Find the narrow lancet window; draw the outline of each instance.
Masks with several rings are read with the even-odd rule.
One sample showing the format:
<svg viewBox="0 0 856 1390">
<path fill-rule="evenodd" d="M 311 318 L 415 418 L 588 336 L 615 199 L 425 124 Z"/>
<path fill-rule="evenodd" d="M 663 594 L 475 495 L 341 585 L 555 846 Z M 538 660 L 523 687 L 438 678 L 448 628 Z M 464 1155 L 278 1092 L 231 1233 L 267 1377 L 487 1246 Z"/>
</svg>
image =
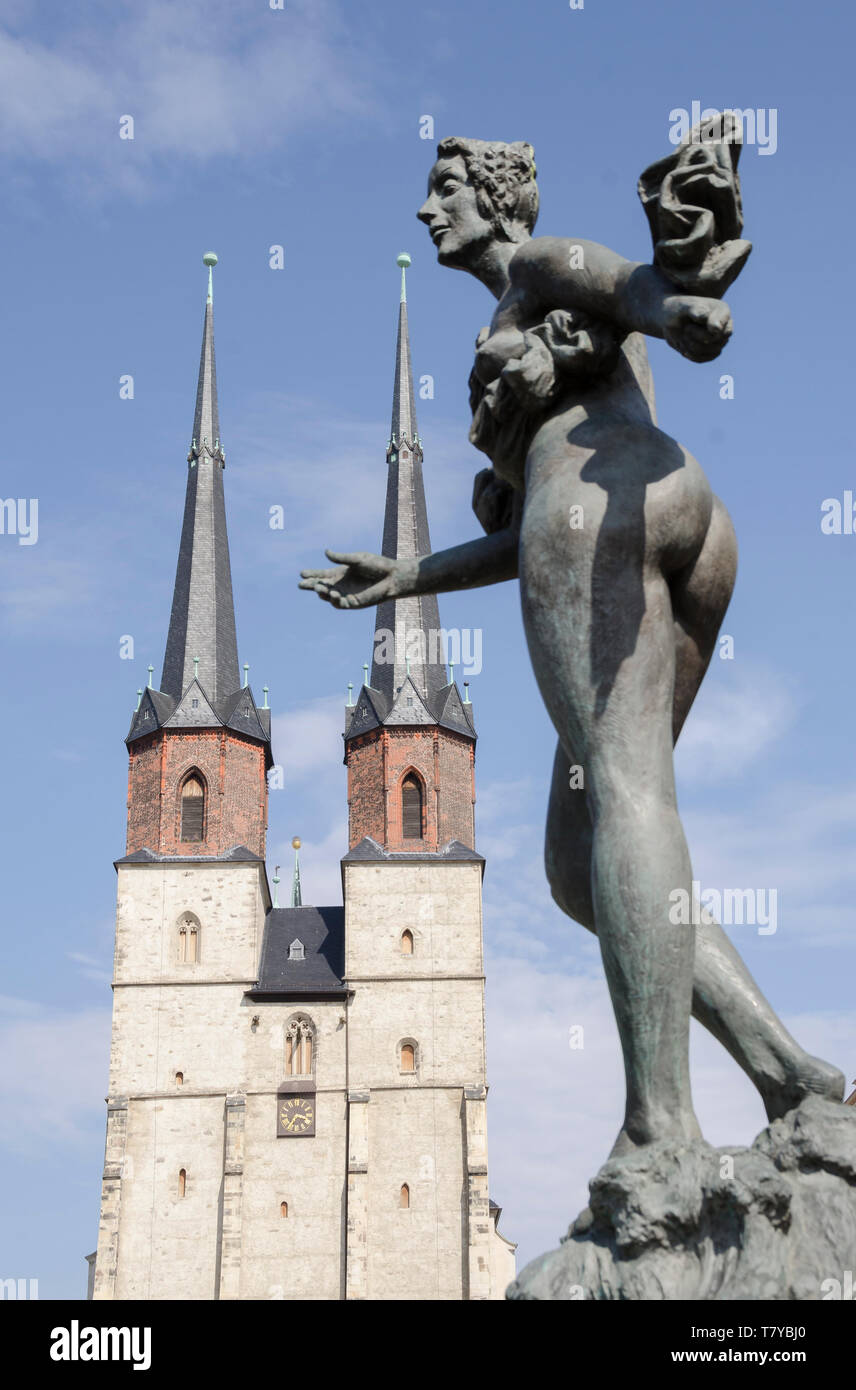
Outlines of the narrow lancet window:
<svg viewBox="0 0 856 1390">
<path fill-rule="evenodd" d="M 402 1209 L 410 1209 L 410 1191 L 409 1187 L 406 1183 L 401 1186 L 399 1204 Z"/>
<path fill-rule="evenodd" d="M 286 1029 L 285 1067 L 286 1075 L 301 1076 L 311 1076 L 313 1071 L 314 1028 L 307 1018 L 299 1018 L 291 1021 Z"/>
<path fill-rule="evenodd" d="M 196 774 L 191 774 L 183 784 L 181 795 L 181 842 L 203 841 L 204 836 L 205 804 L 204 785 Z"/>
<path fill-rule="evenodd" d="M 413 774 L 408 774 L 402 784 L 402 833 L 404 839 L 422 839 L 422 789 L 418 778 Z"/>
<path fill-rule="evenodd" d="M 178 927 L 178 963 L 196 963 L 200 960 L 199 939 L 200 925 L 194 916 L 188 914 L 181 918 Z"/>
</svg>

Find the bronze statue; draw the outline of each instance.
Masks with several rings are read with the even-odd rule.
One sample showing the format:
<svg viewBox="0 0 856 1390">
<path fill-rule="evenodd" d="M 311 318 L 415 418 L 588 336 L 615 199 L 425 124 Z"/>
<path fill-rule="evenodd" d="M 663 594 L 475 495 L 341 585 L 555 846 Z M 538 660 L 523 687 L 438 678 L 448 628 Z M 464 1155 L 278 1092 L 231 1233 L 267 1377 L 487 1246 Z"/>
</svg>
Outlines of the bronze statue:
<svg viewBox="0 0 856 1390">
<path fill-rule="evenodd" d="M 727 114 L 693 131 L 683 144 L 644 173 L 638 186 L 655 242 L 653 265 L 634 263 L 593 242 L 563 237 L 532 237 L 539 202 L 531 145 L 443 139 L 419 216 L 430 232 L 440 264 L 469 272 L 498 300 L 491 324 L 478 335 L 471 385 L 472 441 L 493 463 L 477 476 L 473 504 L 487 536 L 409 563 L 367 554 L 327 553 L 335 568 L 304 571 L 302 583 L 338 608 L 363 608 L 387 599 L 468 588 L 519 577 L 526 636 L 539 687 L 558 735 L 546 841 L 546 867 L 554 898 L 567 914 L 597 934 L 623 1048 L 627 1087 L 626 1114 L 612 1156 L 625 1155 L 658 1140 L 689 1141 L 700 1136 L 689 1089 L 688 1044 L 691 1011 L 724 1045 L 756 1085 L 772 1120 L 814 1093 L 840 1101 L 845 1080 L 834 1067 L 805 1053 L 777 1018 L 721 927 L 706 917 L 696 929 L 670 920 L 670 893 L 691 890 L 692 869 L 676 802 L 672 751 L 711 658 L 735 580 L 736 546 L 731 520 L 694 457 L 657 427 L 644 334 L 661 337 L 690 361 L 711 361 L 723 350 L 733 327 L 722 295 L 746 262 L 738 176 L 739 128 Z M 583 768 L 584 789 L 569 786 L 570 767 Z"/>
</svg>

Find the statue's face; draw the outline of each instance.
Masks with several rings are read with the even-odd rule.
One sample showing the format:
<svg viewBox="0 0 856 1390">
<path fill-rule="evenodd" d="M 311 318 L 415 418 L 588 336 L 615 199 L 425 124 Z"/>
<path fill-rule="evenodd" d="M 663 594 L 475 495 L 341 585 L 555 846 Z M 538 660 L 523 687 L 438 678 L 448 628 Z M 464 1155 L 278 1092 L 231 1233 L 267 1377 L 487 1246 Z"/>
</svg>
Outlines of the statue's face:
<svg viewBox="0 0 856 1390">
<path fill-rule="evenodd" d="M 441 265 L 467 269 L 473 264 L 480 249 L 496 237 L 493 225 L 482 216 L 477 205 L 476 189 L 469 180 L 463 158 L 458 155 L 439 159 L 430 172 L 428 186 L 428 197 L 416 216 L 428 226 Z"/>
</svg>

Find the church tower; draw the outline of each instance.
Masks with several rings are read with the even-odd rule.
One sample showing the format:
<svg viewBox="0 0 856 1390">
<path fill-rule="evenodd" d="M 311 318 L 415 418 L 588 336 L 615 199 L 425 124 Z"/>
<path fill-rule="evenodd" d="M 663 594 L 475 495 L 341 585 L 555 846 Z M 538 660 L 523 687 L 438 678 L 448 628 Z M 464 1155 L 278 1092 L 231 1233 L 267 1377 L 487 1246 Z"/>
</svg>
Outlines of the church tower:
<svg viewBox="0 0 856 1390">
<path fill-rule="evenodd" d="M 240 680 L 224 496 L 225 455 L 220 438 L 214 344 L 212 271 L 218 257 L 207 253 L 208 286 L 181 538 L 160 689 L 142 690 L 127 739 L 129 762 L 126 854 L 116 865 L 118 882 L 112 1037 L 105 1162 L 93 1298 L 213 1298 L 228 1292 L 233 1211 L 223 1197 L 232 1182 L 230 1143 L 243 1118 L 245 1100 L 231 1095 L 243 1078 L 240 1053 L 229 1047 L 230 1018 L 256 977 L 263 927 L 270 900 L 264 862 L 267 815 L 267 769 L 270 765 L 270 709 L 257 707 L 246 676 Z"/>
<path fill-rule="evenodd" d="M 488 1190 L 482 918 L 483 860 L 474 847 L 474 754 L 476 737 L 471 704 L 462 698 L 446 667 L 446 633 L 441 630 L 436 595 L 384 602 L 377 609 L 372 675 L 346 713 L 345 760 L 348 769 L 349 851 L 343 860 L 346 980 L 354 991 L 349 1010 L 348 1296 L 359 1299 L 500 1299 L 514 1272 L 513 1248 L 498 1232 Z M 430 545 L 409 341 L 405 275 L 411 258 L 403 253 L 391 430 L 386 456 L 388 475 L 382 554 L 397 559 L 429 554 Z"/>
<path fill-rule="evenodd" d="M 296 840 L 290 905 L 279 906 L 277 869 L 272 902 L 264 863 L 271 711 L 258 707 L 239 665 L 226 524 L 213 336 L 212 254 L 208 254 L 209 284 L 178 564 L 160 687 L 142 690 L 129 732 L 127 853 L 119 861 L 111 1060 L 100 1224 L 92 1294 L 95 1299 L 476 1300 L 501 1298 L 514 1275 L 514 1248 L 497 1230 L 498 1211 L 488 1194 L 481 886 L 483 862 L 473 843 L 475 729 L 471 707 L 446 671 L 436 598 L 402 600 L 378 609 L 372 675 L 346 710 L 345 744 L 350 818 L 349 848 L 342 861 L 343 905 L 315 907 L 303 901 Z M 401 256 L 402 283 L 383 549 L 391 557 L 430 551 L 416 420 Z"/>
</svg>

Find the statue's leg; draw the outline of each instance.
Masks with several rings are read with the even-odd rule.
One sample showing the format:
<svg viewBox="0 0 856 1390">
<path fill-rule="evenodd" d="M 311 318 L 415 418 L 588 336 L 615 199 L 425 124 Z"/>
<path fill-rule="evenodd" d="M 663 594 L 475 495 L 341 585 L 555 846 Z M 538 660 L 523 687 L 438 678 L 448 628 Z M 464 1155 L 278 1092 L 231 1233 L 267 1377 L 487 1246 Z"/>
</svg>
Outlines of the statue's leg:
<svg viewBox="0 0 856 1390">
<path fill-rule="evenodd" d="M 697 926 L 692 1012 L 736 1059 L 761 1093 L 769 1118 L 776 1118 L 812 1091 L 841 1100 L 845 1079 L 834 1066 L 808 1055 L 791 1036 L 765 998 L 725 932 L 711 920 Z M 676 669 L 673 721 L 674 736 L 680 732 L 708 666 L 733 585 L 736 551 L 730 520 L 717 500 L 707 538 L 696 563 L 671 587 L 675 619 Z M 591 824 L 585 788 L 570 787 L 570 768 L 578 761 L 559 744 L 556 752 L 546 834 L 545 863 L 553 897 L 562 910 L 591 931 L 595 930 L 591 894 Z"/>
<path fill-rule="evenodd" d="M 691 896 L 691 864 L 675 798 L 672 749 L 672 715 L 675 650 L 671 602 L 666 579 L 646 552 L 649 532 L 642 514 L 646 494 L 643 482 L 631 474 L 629 483 L 603 450 L 608 487 L 580 488 L 572 471 L 557 469 L 549 442 L 530 473 L 521 540 L 521 596 L 528 643 L 542 696 L 563 744 L 579 751 L 592 825 L 591 872 L 593 915 L 624 1056 L 627 1087 L 625 1120 L 614 1154 L 663 1138 L 695 1138 L 699 1133 L 690 1094 L 688 1055 L 695 930 L 671 911 L 676 888 Z M 586 528 L 567 537 L 568 504 L 583 496 Z"/>
<path fill-rule="evenodd" d="M 845 1079 L 838 1069 L 806 1053 L 777 1017 L 722 927 L 711 920 L 697 926 L 691 1013 L 719 1040 L 758 1088 L 770 1120 L 782 1115 L 812 1091 L 841 1100 Z M 545 845 L 545 864 L 553 898 L 562 910 L 590 931 L 595 931 L 591 892 L 591 825 L 585 791 L 569 787 L 569 768 L 577 761 L 559 744 L 556 752 Z"/>
</svg>

